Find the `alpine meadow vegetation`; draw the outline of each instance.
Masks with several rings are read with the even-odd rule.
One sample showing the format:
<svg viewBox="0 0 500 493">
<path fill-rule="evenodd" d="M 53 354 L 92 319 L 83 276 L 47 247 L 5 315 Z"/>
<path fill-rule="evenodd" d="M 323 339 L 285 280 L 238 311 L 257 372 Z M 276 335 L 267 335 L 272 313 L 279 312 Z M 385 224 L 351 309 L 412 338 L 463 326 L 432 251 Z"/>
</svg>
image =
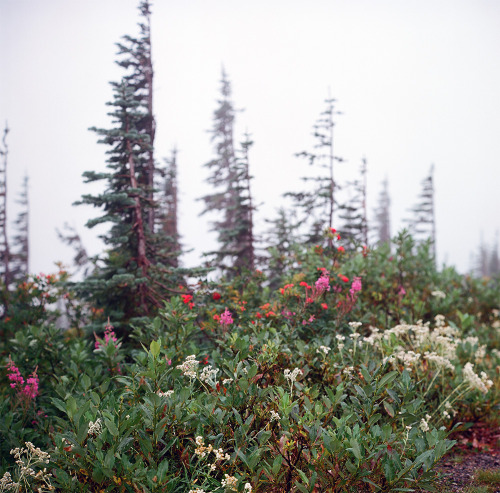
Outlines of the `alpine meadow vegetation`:
<svg viewBox="0 0 500 493">
<path fill-rule="evenodd" d="M 315 126 L 317 150 L 298 153 L 320 171 L 301 192 L 289 192 L 297 210 L 280 209 L 265 239 L 256 235 L 249 153 L 253 141 L 246 133 L 238 150 L 234 144 L 234 112 L 230 82 L 224 70 L 211 134 L 215 157 L 205 165 L 210 174 L 204 204 L 218 238 L 218 250 L 207 253 L 208 262 L 196 269 L 182 268 L 183 247 L 178 230 L 177 153 L 159 167 L 154 148 L 155 128 L 149 1 L 140 1 L 139 37 L 126 36 L 118 46 L 122 80 L 112 83 L 111 129 L 92 129 L 107 148 L 106 172 L 86 171 L 84 180 L 103 183 L 103 193 L 83 196 L 78 203 L 92 205 L 102 214 L 86 225 L 109 225 L 102 237 L 107 249 L 95 258 L 88 257 L 77 233 L 63 239 L 76 245 L 78 267 L 86 266 L 83 278 L 77 281 L 62 264 L 54 274 L 28 274 L 27 179 L 21 197 L 23 212 L 17 222 L 17 250 L 9 247 L 4 204 L 0 204 L 1 263 L 0 268 L 0 492 L 312 493 L 437 491 L 437 464 L 455 445 L 453 433 L 478 421 L 489 421 L 500 406 L 500 275 L 473 277 L 436 263 L 433 174 L 425 180 L 421 203 L 413 209 L 412 230 L 390 237 L 388 188 L 386 180 L 376 214 L 376 239 L 369 235 L 366 207 L 365 160 L 350 203 L 341 205 L 333 144 L 335 101 L 331 97 Z M 0 188 L 4 189 L 7 149 L 4 138 Z"/>
</svg>

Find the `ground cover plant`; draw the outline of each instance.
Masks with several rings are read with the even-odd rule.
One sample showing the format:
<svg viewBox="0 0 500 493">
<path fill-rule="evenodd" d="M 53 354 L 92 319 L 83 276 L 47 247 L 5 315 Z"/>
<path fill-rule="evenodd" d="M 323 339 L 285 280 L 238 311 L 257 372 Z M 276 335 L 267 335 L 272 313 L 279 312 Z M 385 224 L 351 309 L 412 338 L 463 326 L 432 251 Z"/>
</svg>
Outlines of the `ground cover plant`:
<svg viewBox="0 0 500 493">
<path fill-rule="evenodd" d="M 226 282 L 199 281 L 195 286 L 178 288 L 182 294 L 167 299 L 156 315 L 130 327 L 127 335 L 119 338 L 111 321 L 83 303 L 73 313 L 70 329 L 62 330 L 53 325 L 57 314 L 48 305 L 24 323 L 18 319 L 2 320 L 2 370 L 0 383 L 1 491 L 166 491 L 193 492 L 434 491 L 437 463 L 454 445 L 448 434 L 463 423 L 485 418 L 498 407 L 499 325 L 498 282 L 465 278 L 449 268 L 437 271 L 425 245 L 417 249 L 406 233 L 395 239 L 392 254 L 387 247 L 352 250 L 328 246 L 330 231 L 324 247 L 298 248 L 277 289 L 270 288 L 264 272 L 254 271 Z M 21 286 L 23 308 L 19 317 L 51 295 L 60 294 L 76 306 L 65 276 L 35 278 L 32 287 Z M 84 327 L 101 325 L 100 333 L 87 333 Z"/>
</svg>

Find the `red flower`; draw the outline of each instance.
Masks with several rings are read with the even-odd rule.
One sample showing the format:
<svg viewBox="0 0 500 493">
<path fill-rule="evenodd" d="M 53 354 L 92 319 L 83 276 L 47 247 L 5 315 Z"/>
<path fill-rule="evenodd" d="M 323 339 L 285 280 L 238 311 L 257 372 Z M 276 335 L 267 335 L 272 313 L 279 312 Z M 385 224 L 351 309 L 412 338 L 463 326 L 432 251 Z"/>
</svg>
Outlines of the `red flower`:
<svg viewBox="0 0 500 493">
<path fill-rule="evenodd" d="M 345 252 L 345 248 L 343 246 L 339 246 L 337 250 L 340 252 Z"/>
<path fill-rule="evenodd" d="M 214 301 L 219 301 L 217 300 L 221 299 L 221 297 L 220 293 L 216 292 L 215 291 L 212 295 L 212 297 Z"/>
<path fill-rule="evenodd" d="M 312 298 L 308 297 L 307 299 L 306 297 L 306 303 L 312 303 L 314 300 Z"/>
<path fill-rule="evenodd" d="M 213 315 L 213 320 L 218 321 L 220 321 L 220 316 L 218 314 L 214 314 L 216 315 Z"/>
<path fill-rule="evenodd" d="M 333 234 L 336 233 L 337 230 L 334 228 L 330 228 L 330 229 Z"/>
<path fill-rule="evenodd" d="M 187 304 L 191 302 L 193 298 L 193 296 L 191 295 L 185 294 L 187 295 L 182 295 L 182 297 L 184 304 Z"/>
<path fill-rule="evenodd" d="M 262 319 L 262 314 L 259 312 L 257 312 L 256 315 L 256 317 L 260 319 L 261 317 Z"/>
<path fill-rule="evenodd" d="M 328 308 L 328 305 L 325 303 L 321 303 L 321 307 L 325 310 L 329 309 Z"/>
</svg>

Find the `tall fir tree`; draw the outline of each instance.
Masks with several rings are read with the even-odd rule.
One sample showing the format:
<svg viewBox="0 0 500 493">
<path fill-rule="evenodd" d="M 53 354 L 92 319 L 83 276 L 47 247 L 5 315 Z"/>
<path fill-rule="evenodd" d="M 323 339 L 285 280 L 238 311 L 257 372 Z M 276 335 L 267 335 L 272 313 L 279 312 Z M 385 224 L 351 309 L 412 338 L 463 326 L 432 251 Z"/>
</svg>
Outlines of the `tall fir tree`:
<svg viewBox="0 0 500 493">
<path fill-rule="evenodd" d="M 421 242 L 430 241 L 431 245 L 431 251 L 435 262 L 436 260 L 436 227 L 434 199 L 434 183 L 433 179 L 434 165 L 432 165 L 428 175 L 422 180 L 421 191 L 418 197 L 418 202 L 414 207 L 409 210 L 412 212 L 412 217 L 406 221 L 409 225 L 409 231 L 417 242 Z"/>
<path fill-rule="evenodd" d="M 334 177 L 335 163 L 343 160 L 334 154 L 334 116 L 341 113 L 335 109 L 336 100 L 330 97 L 325 100 L 326 108 L 320 115 L 313 128 L 313 135 L 315 143 L 313 152 L 303 151 L 296 154 L 297 157 L 305 158 L 310 166 L 317 172 L 313 175 L 301 178 L 306 184 L 304 190 L 297 192 L 289 192 L 285 194 L 294 200 L 296 208 L 300 209 L 299 225 L 305 227 L 305 242 L 310 243 L 316 243 L 322 238 L 324 229 L 334 227 L 335 219 L 336 193 L 338 187 Z"/>
<path fill-rule="evenodd" d="M 235 110 L 231 97 L 231 85 L 226 73 L 222 68 L 221 91 L 221 96 L 214 114 L 214 121 L 211 133 L 211 139 L 214 144 L 215 157 L 205 165 L 209 170 L 207 181 L 213 188 L 213 192 L 202 197 L 205 207 L 203 213 L 215 213 L 219 217 L 211 223 L 211 229 L 217 233 L 218 249 L 208 253 L 214 257 L 214 266 L 223 274 L 230 277 L 237 275 L 248 269 L 254 269 L 253 207 L 251 191 L 251 178 L 249 167 L 248 151 L 252 144 L 248 137 L 242 144 L 238 154 L 235 149 L 234 138 Z"/>
<path fill-rule="evenodd" d="M 348 201 L 338 206 L 339 211 L 338 216 L 340 221 L 339 230 L 344 242 L 349 248 L 353 248 L 359 244 L 367 245 L 368 241 L 368 225 L 366 204 L 367 186 L 367 161 L 363 158 L 360 170 L 360 178 L 352 182 L 347 184 L 346 190 L 350 195 Z"/>
<path fill-rule="evenodd" d="M 158 205 L 154 192 L 155 165 L 153 144 L 155 128 L 152 104 L 152 83 L 153 73 L 151 65 L 150 14 L 149 1 L 142 1 L 139 8 L 143 22 L 139 24 L 141 35 L 137 39 L 126 35 L 123 42 L 118 44 L 120 59 L 118 63 L 126 72 L 121 81 L 111 83 L 113 90 L 112 110 L 109 114 L 113 119 L 113 128 L 92 128 L 100 137 L 99 142 L 109 146 L 106 172 L 85 172 L 84 176 L 87 182 L 105 181 L 105 191 L 98 195 L 84 195 L 79 203 L 91 205 L 103 209 L 103 215 L 87 222 L 87 226 L 91 228 L 101 223 L 111 223 L 110 229 L 100 236 L 107 247 L 105 255 L 95 262 L 96 268 L 92 274 L 77 286 L 78 290 L 89 299 L 117 324 L 125 324 L 131 320 L 154 313 L 164 299 L 170 296 L 182 278 L 168 266 L 168 259 L 172 253 L 168 252 L 161 233 L 155 231 L 155 215 Z"/>
<path fill-rule="evenodd" d="M 11 283 L 11 278 L 10 265 L 11 257 L 9 243 L 7 221 L 7 178 L 8 156 L 8 149 L 7 138 L 9 131 L 8 125 L 6 123 L 3 134 L 2 143 L 2 147 L 0 150 L 1 161 L 0 159 L 0 245 L 1 261 L 0 268 L 3 297 L 4 306 L 8 304 L 8 290 Z"/>
<path fill-rule="evenodd" d="M 181 253 L 180 237 L 178 229 L 178 188 L 177 155 L 177 149 L 174 148 L 170 157 L 171 158 L 165 159 L 165 167 L 162 171 L 162 174 L 158 189 L 164 191 L 159 202 L 158 224 L 157 228 L 165 235 L 166 248 L 171 254 L 166 262 L 170 267 L 179 268 L 179 256 Z"/>
<path fill-rule="evenodd" d="M 13 239 L 13 244 L 16 248 L 12 253 L 12 278 L 17 282 L 27 277 L 29 273 L 29 187 L 29 179 L 27 175 L 23 179 L 22 188 L 17 201 L 21 209 L 15 221 L 15 233 Z"/>
<path fill-rule="evenodd" d="M 388 187 L 388 180 L 386 177 L 382 183 L 382 189 L 379 195 L 378 202 L 375 212 L 375 224 L 376 240 L 377 245 L 390 244 L 391 239 L 390 216 L 390 199 Z"/>
</svg>

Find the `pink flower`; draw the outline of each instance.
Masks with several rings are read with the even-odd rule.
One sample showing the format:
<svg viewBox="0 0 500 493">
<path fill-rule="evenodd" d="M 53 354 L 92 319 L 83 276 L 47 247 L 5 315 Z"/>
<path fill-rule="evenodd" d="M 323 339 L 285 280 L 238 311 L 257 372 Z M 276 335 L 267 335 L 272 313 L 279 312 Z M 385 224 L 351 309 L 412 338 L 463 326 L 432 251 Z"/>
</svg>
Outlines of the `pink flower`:
<svg viewBox="0 0 500 493">
<path fill-rule="evenodd" d="M 330 290 L 329 279 L 328 271 L 324 271 L 323 273 L 318 279 L 315 284 L 316 289 L 316 293 L 319 295 L 325 292 Z"/>
<path fill-rule="evenodd" d="M 400 288 L 398 294 L 399 296 L 403 297 L 406 293 L 406 292 L 403 286 L 400 286 Z"/>
<path fill-rule="evenodd" d="M 28 397 L 30 399 L 35 399 L 39 392 L 39 379 L 37 375 L 35 370 L 32 374 L 27 380 L 27 381 L 26 385 L 22 391 L 22 393 Z"/>
<path fill-rule="evenodd" d="M 104 346 L 108 346 L 109 342 L 113 340 L 113 343 L 117 343 L 117 339 L 116 335 L 113 330 L 114 327 L 110 325 L 109 319 L 108 318 L 108 322 L 105 327 L 104 340 Z M 96 340 L 95 345 L 95 349 L 99 349 L 99 348 L 103 342 L 102 339 L 98 338 L 94 333 Z"/>
<path fill-rule="evenodd" d="M 361 291 L 362 287 L 361 277 L 354 277 L 354 278 L 351 285 L 350 291 L 351 295 L 354 295 L 356 292 Z"/>
<path fill-rule="evenodd" d="M 232 315 L 231 314 L 227 308 L 226 308 L 224 313 L 220 316 L 220 320 L 219 323 L 225 327 L 233 323 Z"/>
<path fill-rule="evenodd" d="M 21 374 L 19 370 L 15 365 L 13 361 L 12 361 L 9 356 L 9 361 L 7 367 L 9 381 L 14 382 L 10 384 L 11 388 L 22 387 L 24 384 L 24 379 Z"/>
</svg>

